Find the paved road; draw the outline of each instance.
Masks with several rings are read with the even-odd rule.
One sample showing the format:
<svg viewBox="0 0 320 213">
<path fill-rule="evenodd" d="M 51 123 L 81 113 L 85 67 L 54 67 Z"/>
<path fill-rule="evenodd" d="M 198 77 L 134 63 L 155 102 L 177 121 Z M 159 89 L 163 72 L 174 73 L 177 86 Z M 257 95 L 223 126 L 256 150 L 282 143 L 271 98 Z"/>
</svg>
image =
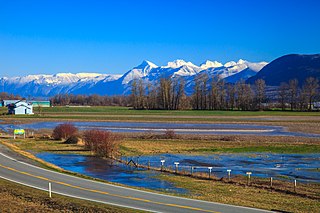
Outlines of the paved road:
<svg viewBox="0 0 320 213">
<path fill-rule="evenodd" d="M 23 162 L 17 160 L 0 152 L 0 178 L 6 179 L 15 182 L 35 188 L 47 191 L 49 182 L 52 184 L 52 190 L 53 194 L 59 194 L 93 201 L 103 203 L 154 212 L 172 212 L 176 213 L 201 212 L 209 212 L 213 213 L 222 212 L 230 213 L 239 212 L 239 213 L 244 212 L 248 213 L 253 212 L 268 212 L 266 211 L 257 209 L 235 206 L 197 200 L 183 198 L 147 192 L 113 185 L 89 180 L 72 176 L 51 171 Z"/>
</svg>

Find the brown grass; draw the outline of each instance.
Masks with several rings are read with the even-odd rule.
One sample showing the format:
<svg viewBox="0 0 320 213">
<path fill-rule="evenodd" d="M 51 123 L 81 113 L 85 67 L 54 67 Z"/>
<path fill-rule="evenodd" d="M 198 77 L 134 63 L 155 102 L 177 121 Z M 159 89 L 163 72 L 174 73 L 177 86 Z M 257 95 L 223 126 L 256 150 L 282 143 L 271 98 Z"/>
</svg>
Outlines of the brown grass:
<svg viewBox="0 0 320 213">
<path fill-rule="evenodd" d="M 22 155 L 38 162 L 42 164 L 59 171 L 62 171 L 63 169 L 55 165 L 42 160 L 36 157 L 32 154 L 28 152 L 22 150 L 18 147 L 13 144 L 6 142 L 2 141 L 0 142 L 14 151 Z"/>
<path fill-rule="evenodd" d="M 308 147 L 320 149 L 320 138 L 314 138 L 286 137 L 276 136 L 272 137 L 268 136 L 196 136 L 188 135 L 180 136 L 180 138 L 174 139 L 160 139 L 156 137 L 152 137 L 149 135 L 140 135 L 136 136 L 129 136 L 121 143 L 122 153 L 125 155 L 149 155 L 165 153 L 173 153 L 196 154 L 207 153 L 232 152 L 242 149 L 246 150 L 255 149 L 263 149 L 284 152 L 287 150 L 295 149 L 303 153 L 304 149 L 308 148 Z M 314 149 L 312 150 L 316 151 L 318 150 Z"/>
<path fill-rule="evenodd" d="M 212 181 L 196 179 L 190 179 L 189 177 L 160 175 L 160 178 L 175 183 L 177 187 L 182 187 L 191 191 L 191 195 L 184 195 L 191 198 L 236 205 L 272 210 L 295 212 L 319 212 L 320 207 L 320 203 L 318 199 L 310 199 L 292 194 L 282 193 L 268 189 L 260 189 L 233 184 L 229 184 L 219 181 Z"/>
<path fill-rule="evenodd" d="M 12 213 L 17 212 L 31 212 L 35 213 L 46 212 L 86 212 L 90 213 L 99 212 L 117 212 L 121 213 L 128 212 L 143 212 L 139 211 L 117 207 L 112 206 L 73 198 L 53 194 L 53 196 L 50 200 L 47 193 L 39 190 L 17 184 L 4 180 L 0 179 L 0 212 L 8 212 Z"/>
</svg>

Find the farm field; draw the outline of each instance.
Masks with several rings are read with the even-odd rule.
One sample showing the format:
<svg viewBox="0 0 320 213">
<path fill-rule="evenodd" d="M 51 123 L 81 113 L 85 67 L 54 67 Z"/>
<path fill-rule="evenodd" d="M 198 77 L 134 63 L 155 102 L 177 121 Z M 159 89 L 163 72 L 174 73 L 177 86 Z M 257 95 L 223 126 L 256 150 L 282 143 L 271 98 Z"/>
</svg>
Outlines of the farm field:
<svg viewBox="0 0 320 213">
<path fill-rule="evenodd" d="M 186 123 L 213 123 L 252 124 L 276 126 L 283 126 L 292 131 L 311 133 L 320 133 L 320 112 L 293 112 L 271 111 L 264 112 L 216 111 L 161 111 L 133 110 L 123 107 L 55 107 L 51 108 L 43 108 L 40 114 L 36 114 L 32 116 L 1 116 L 2 123 L 27 123 L 41 121 L 113 121 Z M 211 155 L 225 153 L 264 153 L 305 154 L 320 153 L 320 138 L 315 137 L 311 138 L 297 137 L 245 135 L 182 135 L 174 134 L 169 137 L 160 133 L 144 132 L 146 133 L 116 133 L 121 139 L 119 146 L 119 155 L 124 156 L 150 156 L 169 153 L 174 154 L 197 155 Z M 271 190 L 267 185 L 246 187 L 245 180 L 240 176 L 235 179 L 235 184 L 231 184 L 218 180 L 212 181 L 183 176 L 174 176 L 163 173 L 156 177 L 172 183 L 176 186 L 189 190 L 190 193 L 183 196 L 217 202 L 274 210 L 301 212 L 312 212 L 320 207 L 317 200 L 319 195 L 319 184 L 310 185 L 301 183 L 300 194 L 292 194 L 291 184 L 287 185 L 279 182 L 279 186 L 283 187 L 283 191 Z M 76 144 L 66 144 L 61 141 L 56 141 L 45 137 L 51 136 L 51 129 L 35 131 L 35 138 L 19 139 L 14 141 L 5 135 L 1 138 L 1 142 L 25 153 L 29 153 L 32 158 L 37 161 L 35 154 L 44 152 L 66 154 L 75 154 L 90 156 L 91 152 Z M 265 184 L 263 179 L 256 178 L 256 181 Z M 45 164 L 44 167 L 51 168 L 51 164 Z M 262 200 L 269 200 L 269 202 L 262 202 Z"/>
<path fill-rule="evenodd" d="M 204 111 L 186 110 L 180 111 L 158 110 L 133 110 L 127 107 L 53 107 L 49 108 L 42 108 L 38 112 L 36 108 L 34 109 L 35 115 L 20 115 L 14 116 L 4 115 L 0 116 L 0 120 L 10 123 L 15 122 L 24 122 L 24 123 L 40 121 L 95 121 L 110 121 L 133 122 L 159 122 L 182 123 L 223 123 L 254 124 L 265 125 L 282 126 L 288 128 L 289 131 L 294 131 L 306 133 L 320 133 L 320 112 L 308 112 L 274 111 Z M 5 112 L 5 108 L 0 109 Z"/>
</svg>

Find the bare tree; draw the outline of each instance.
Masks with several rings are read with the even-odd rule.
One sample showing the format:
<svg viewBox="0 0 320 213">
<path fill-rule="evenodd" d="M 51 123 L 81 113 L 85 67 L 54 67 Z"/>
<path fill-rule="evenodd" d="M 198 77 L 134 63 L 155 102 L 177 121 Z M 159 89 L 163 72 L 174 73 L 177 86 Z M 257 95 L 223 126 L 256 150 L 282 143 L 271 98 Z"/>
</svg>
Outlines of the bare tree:
<svg viewBox="0 0 320 213">
<path fill-rule="evenodd" d="M 298 80 L 296 79 L 291 79 L 289 82 L 289 88 L 290 102 L 290 106 L 292 111 L 297 107 L 298 95 Z"/>
<path fill-rule="evenodd" d="M 205 110 L 206 108 L 207 110 L 207 94 L 208 88 L 207 90 L 208 84 L 207 86 L 208 82 L 208 78 L 209 78 L 207 74 L 208 73 L 204 73 L 200 75 L 201 81 L 200 87 L 201 93 L 200 103 L 201 109 Z"/>
<path fill-rule="evenodd" d="M 144 109 L 145 107 L 145 87 L 142 80 L 143 79 L 139 79 L 138 84 L 138 109 Z"/>
<path fill-rule="evenodd" d="M 185 83 L 183 79 L 181 78 L 175 78 L 172 82 L 173 86 L 172 84 L 172 109 L 176 110 L 180 108 L 181 100 L 184 96 L 185 95 L 184 92 Z"/>
<path fill-rule="evenodd" d="M 138 86 L 137 81 L 135 78 L 133 81 L 132 79 L 131 86 L 131 99 L 132 105 L 134 109 L 138 109 Z"/>
<path fill-rule="evenodd" d="M 236 89 L 234 88 L 236 88 L 235 85 L 231 84 L 228 84 L 227 89 L 227 101 L 228 105 L 227 107 L 232 110 L 234 110 L 235 104 Z"/>
<path fill-rule="evenodd" d="M 265 89 L 266 85 L 264 80 L 263 79 L 259 79 L 255 81 L 256 95 L 256 101 L 258 105 L 258 109 L 261 110 L 262 110 L 262 104 L 265 100 Z"/>
<path fill-rule="evenodd" d="M 65 124 L 61 124 L 55 127 L 54 131 L 53 129 L 52 137 L 56 140 L 66 139 L 72 136 L 73 136 L 77 133 L 78 129 L 72 124 L 68 123 L 63 123 Z"/>
<path fill-rule="evenodd" d="M 282 110 L 285 110 L 286 106 L 287 99 L 288 97 L 288 93 L 289 85 L 286 83 L 282 82 L 280 85 L 278 93 L 279 97 L 280 105 Z"/>
<path fill-rule="evenodd" d="M 104 157 L 114 157 L 118 149 L 118 145 L 119 137 L 113 133 L 108 131 L 94 130 L 86 130 L 83 135 L 84 136 L 85 146 L 88 150 L 89 149 L 94 152 L 97 156 Z"/>
<path fill-rule="evenodd" d="M 159 107 L 157 101 L 157 95 L 158 85 L 156 85 L 148 84 L 147 88 L 147 92 L 146 103 L 147 109 L 158 109 Z"/>
<path fill-rule="evenodd" d="M 208 97 L 209 101 L 209 109 L 214 110 L 218 109 L 219 95 L 219 89 L 218 80 L 214 78 L 213 78 L 210 85 L 209 98 Z"/>
<path fill-rule="evenodd" d="M 192 103 L 193 109 L 199 110 L 200 108 L 201 110 L 201 103 L 200 105 L 201 95 L 201 79 L 198 77 L 197 76 L 194 82 L 195 83 L 194 85 L 193 92 L 194 90 L 192 97 Z"/>
<path fill-rule="evenodd" d="M 171 93 L 172 87 L 171 89 L 172 83 L 171 78 L 162 78 L 160 79 L 159 94 L 158 92 L 159 96 L 160 104 L 160 109 L 164 109 L 168 110 L 171 109 L 171 99 L 172 91 Z"/>
<path fill-rule="evenodd" d="M 244 81 L 241 81 L 236 84 L 237 98 L 237 108 L 240 110 L 250 110 L 252 109 L 253 99 L 253 92 L 250 85 L 249 84 L 245 84 Z"/>
<path fill-rule="evenodd" d="M 298 107 L 300 111 L 306 111 L 308 108 L 308 100 L 307 93 L 308 93 L 305 87 L 301 88 L 303 89 L 298 89 L 297 102 Z"/>
<path fill-rule="evenodd" d="M 315 78 L 311 77 L 307 78 L 303 87 L 303 89 L 306 95 L 306 99 L 308 100 L 308 110 L 311 111 L 312 109 L 313 103 L 317 94 L 319 86 L 319 80 Z"/>
<path fill-rule="evenodd" d="M 221 110 L 225 109 L 226 105 L 226 93 L 224 80 L 220 80 L 218 83 L 219 95 L 219 109 Z"/>
</svg>

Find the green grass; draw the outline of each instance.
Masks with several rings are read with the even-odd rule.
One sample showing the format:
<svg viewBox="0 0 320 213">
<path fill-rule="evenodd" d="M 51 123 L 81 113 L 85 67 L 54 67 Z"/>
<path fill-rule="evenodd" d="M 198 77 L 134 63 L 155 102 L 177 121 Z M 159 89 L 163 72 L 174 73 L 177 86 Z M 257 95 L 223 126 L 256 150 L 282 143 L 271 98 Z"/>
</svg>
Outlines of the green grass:
<svg viewBox="0 0 320 213">
<path fill-rule="evenodd" d="M 59 107 L 43 108 L 42 111 L 44 113 L 100 113 L 114 115 L 161 115 L 184 116 L 320 116 L 320 112 L 302 112 L 280 111 L 220 111 L 198 110 L 181 110 L 177 111 L 169 110 L 133 110 L 127 107 L 119 107 L 103 106 L 99 107 L 98 105 L 94 107 Z"/>
<path fill-rule="evenodd" d="M 256 152 L 260 152 L 281 153 L 293 153 L 297 154 L 312 153 L 320 153 L 320 146 L 318 145 L 308 145 L 304 144 L 302 145 L 293 145 L 273 146 L 258 146 L 244 147 L 224 148 L 212 148 L 194 149 L 191 151 L 198 152 L 210 152 L 229 153 L 241 153 Z"/>
<path fill-rule="evenodd" d="M 35 114 L 33 115 L 18 115 L 14 116 L 10 115 L 3 115 L 1 119 L 7 119 L 36 120 L 42 120 L 46 119 L 55 120 L 73 120 L 96 121 L 125 121 L 148 122 L 192 122 L 199 123 L 232 122 L 266 123 L 271 123 L 283 121 L 289 124 L 296 123 L 295 119 L 286 119 L 286 116 L 299 116 L 299 122 L 316 123 L 318 122 L 317 116 L 320 116 L 320 112 L 302 112 L 280 111 L 220 111 L 198 110 L 182 110 L 178 111 L 168 110 L 134 110 L 127 107 L 96 106 L 94 107 L 60 107 L 42 108 L 42 113 L 38 114 L 37 109 L 34 110 Z M 258 116 L 267 117 L 267 119 L 250 119 Z M 275 117 L 281 117 L 276 121 L 272 120 Z"/>
</svg>

